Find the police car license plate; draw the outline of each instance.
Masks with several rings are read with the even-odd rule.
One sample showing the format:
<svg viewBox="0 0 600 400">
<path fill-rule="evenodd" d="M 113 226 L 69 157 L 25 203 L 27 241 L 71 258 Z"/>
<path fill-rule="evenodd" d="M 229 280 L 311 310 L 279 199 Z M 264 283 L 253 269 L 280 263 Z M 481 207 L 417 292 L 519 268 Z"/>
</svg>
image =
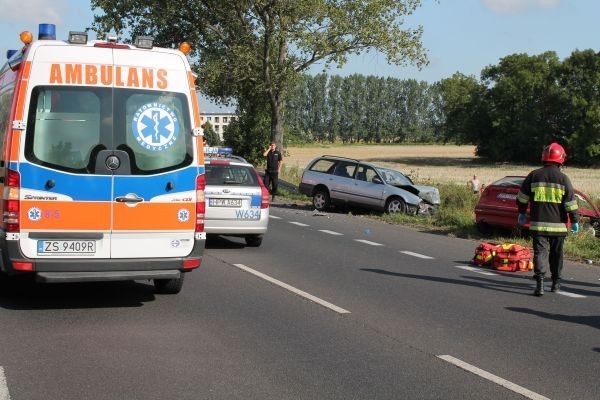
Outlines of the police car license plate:
<svg viewBox="0 0 600 400">
<path fill-rule="evenodd" d="M 218 198 L 209 198 L 209 205 L 213 207 L 241 207 L 242 205 L 242 199 L 219 198 Z"/>
<path fill-rule="evenodd" d="M 92 240 L 38 240 L 37 245 L 37 255 L 94 255 L 96 251 L 96 241 Z"/>
</svg>

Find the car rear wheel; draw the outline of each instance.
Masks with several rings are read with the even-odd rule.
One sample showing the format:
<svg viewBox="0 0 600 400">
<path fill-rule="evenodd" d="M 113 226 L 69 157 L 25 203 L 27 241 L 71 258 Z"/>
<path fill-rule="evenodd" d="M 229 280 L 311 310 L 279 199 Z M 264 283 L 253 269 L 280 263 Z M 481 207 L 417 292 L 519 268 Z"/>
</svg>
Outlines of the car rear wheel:
<svg viewBox="0 0 600 400">
<path fill-rule="evenodd" d="M 176 294 L 180 292 L 184 281 L 185 274 L 181 273 L 180 278 L 170 279 L 154 279 L 154 284 L 156 293 L 163 294 Z"/>
<path fill-rule="evenodd" d="M 319 189 L 314 193 L 313 198 L 313 205 L 317 210 L 322 211 L 323 211 L 329 208 L 330 204 L 330 198 L 329 194 L 326 190 L 322 189 Z"/>
<path fill-rule="evenodd" d="M 387 213 L 406 213 L 407 208 L 406 204 L 403 199 L 402 199 L 398 197 L 392 197 L 387 201 L 385 209 Z"/>
<path fill-rule="evenodd" d="M 245 237 L 245 241 L 248 246 L 253 247 L 259 247 L 261 244 L 263 239 L 263 235 L 258 234 L 260 235 L 246 235 Z"/>
<path fill-rule="evenodd" d="M 490 225 L 483 221 L 477 221 L 476 223 L 476 227 L 479 233 L 485 235 L 491 233 L 491 229 Z"/>
</svg>

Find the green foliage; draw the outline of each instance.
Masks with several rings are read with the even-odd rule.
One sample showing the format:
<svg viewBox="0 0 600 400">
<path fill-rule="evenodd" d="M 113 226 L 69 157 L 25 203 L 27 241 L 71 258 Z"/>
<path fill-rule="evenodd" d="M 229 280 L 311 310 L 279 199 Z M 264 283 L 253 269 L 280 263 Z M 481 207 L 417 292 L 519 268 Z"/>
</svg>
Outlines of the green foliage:
<svg viewBox="0 0 600 400">
<path fill-rule="evenodd" d="M 270 140 L 270 120 L 268 114 L 260 104 L 256 104 L 240 105 L 241 113 L 237 119 L 231 122 L 223 134 L 225 145 L 231 147 L 235 154 L 243 157 L 250 162 L 256 165 L 262 164 L 264 160 L 263 153 L 267 147 Z"/>
<path fill-rule="evenodd" d="M 270 134 L 280 145 L 283 140 L 285 100 L 298 75 L 317 63 L 344 65 L 349 54 L 357 54 L 369 49 L 376 50 L 386 55 L 389 62 L 396 64 L 414 63 L 420 66 L 426 64 L 427 60 L 421 42 L 422 28 L 404 28 L 404 17 L 410 14 L 421 5 L 421 0 L 315 0 L 294 2 L 286 0 L 217 0 L 164 2 L 157 0 L 91 0 L 92 8 L 103 10 L 95 18 L 93 28 L 100 37 L 112 28 L 128 36 L 149 35 L 154 37 L 158 46 L 177 47 L 184 39 L 191 43 L 202 90 L 210 97 L 223 99 L 232 97 L 241 102 L 258 98 L 260 102 L 267 105 L 270 112 Z"/>
<path fill-rule="evenodd" d="M 211 123 L 206 122 L 206 123 L 202 125 L 202 126 L 204 133 L 204 141 L 206 146 L 219 146 L 223 143 L 221 143 L 221 139 L 219 135 L 214 129 Z"/>
</svg>

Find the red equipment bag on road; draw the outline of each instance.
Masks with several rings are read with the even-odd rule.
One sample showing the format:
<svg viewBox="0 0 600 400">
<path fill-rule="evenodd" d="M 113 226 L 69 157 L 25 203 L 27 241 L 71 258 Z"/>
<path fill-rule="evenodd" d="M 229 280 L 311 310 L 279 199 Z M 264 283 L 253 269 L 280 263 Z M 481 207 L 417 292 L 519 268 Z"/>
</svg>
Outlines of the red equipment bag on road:
<svg viewBox="0 0 600 400">
<path fill-rule="evenodd" d="M 492 264 L 493 258 L 498 247 L 501 247 L 494 243 L 483 242 L 475 249 L 475 253 L 473 259 L 473 263 L 478 266 L 491 266 Z"/>
<path fill-rule="evenodd" d="M 529 271 L 533 270 L 533 264 L 531 252 L 529 248 L 521 246 L 517 244 L 505 243 L 497 247 L 494 257 L 493 255 L 493 266 L 496 270 L 513 272 L 518 271 Z"/>
</svg>

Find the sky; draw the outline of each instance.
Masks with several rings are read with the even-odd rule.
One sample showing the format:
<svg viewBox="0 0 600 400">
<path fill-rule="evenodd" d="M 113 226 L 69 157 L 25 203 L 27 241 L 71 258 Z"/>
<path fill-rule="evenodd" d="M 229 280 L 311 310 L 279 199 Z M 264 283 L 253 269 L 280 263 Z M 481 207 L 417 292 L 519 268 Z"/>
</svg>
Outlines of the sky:
<svg viewBox="0 0 600 400">
<path fill-rule="evenodd" d="M 503 57 L 517 53 L 536 55 L 550 50 L 556 52 L 560 59 L 566 59 L 574 50 L 600 49 L 600 1 L 596 0 L 422 0 L 422 6 L 403 20 L 407 27 L 422 26 L 424 31 L 422 41 L 430 63 L 421 69 L 411 66 L 388 65 L 385 56 L 375 51 L 350 57 L 348 63 L 341 68 L 331 67 L 326 73 L 344 76 L 358 74 L 410 79 L 432 83 L 451 76 L 456 72 L 479 77 L 483 67 L 498 64 Z M 0 56 L 5 57 L 6 50 L 20 48 L 19 33 L 28 29 L 36 36 L 39 23 L 53 23 L 57 25 L 57 39 L 66 39 L 69 30 L 80 31 L 91 25 L 93 14 L 89 0 L 0 0 Z M 314 73 L 323 72 L 323 65 L 315 65 L 310 72 Z"/>
</svg>

